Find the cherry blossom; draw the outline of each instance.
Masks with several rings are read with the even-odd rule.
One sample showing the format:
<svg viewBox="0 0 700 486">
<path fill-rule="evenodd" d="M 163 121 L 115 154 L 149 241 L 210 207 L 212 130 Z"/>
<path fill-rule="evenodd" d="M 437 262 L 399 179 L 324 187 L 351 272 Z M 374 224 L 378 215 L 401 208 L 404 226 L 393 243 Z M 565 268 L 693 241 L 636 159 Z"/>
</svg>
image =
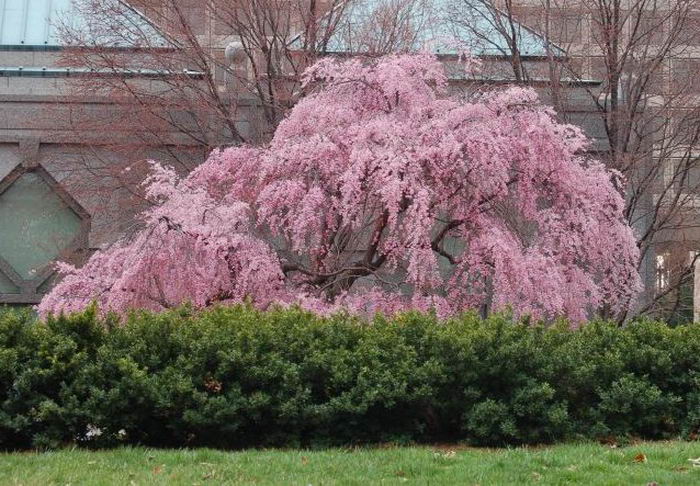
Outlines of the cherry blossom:
<svg viewBox="0 0 700 486">
<path fill-rule="evenodd" d="M 300 101 L 278 128 L 272 142 L 266 147 L 235 147 L 214 152 L 205 163 L 184 178 L 156 164 L 146 185 L 154 207 L 142 214 L 143 228 L 136 236 L 97 253 L 81 269 L 72 269 L 39 306 L 41 314 L 78 309 L 95 299 L 103 310 L 125 311 L 134 308 L 164 309 L 188 301 L 201 308 L 219 302 L 248 300 L 258 307 L 295 304 L 324 313 L 343 309 L 364 313 L 433 309 L 443 317 L 472 308 L 506 309 L 544 319 L 562 315 L 579 322 L 599 309 L 625 310 L 641 287 L 636 267 L 639 255 L 632 230 L 623 218 L 624 197 L 614 188 L 621 176 L 585 154 L 587 140 L 579 128 L 559 122 L 551 109 L 540 104 L 533 90 L 521 87 L 451 98 L 442 64 L 429 54 L 387 56 L 376 61 L 323 59 L 304 73 L 308 96 Z"/>
</svg>

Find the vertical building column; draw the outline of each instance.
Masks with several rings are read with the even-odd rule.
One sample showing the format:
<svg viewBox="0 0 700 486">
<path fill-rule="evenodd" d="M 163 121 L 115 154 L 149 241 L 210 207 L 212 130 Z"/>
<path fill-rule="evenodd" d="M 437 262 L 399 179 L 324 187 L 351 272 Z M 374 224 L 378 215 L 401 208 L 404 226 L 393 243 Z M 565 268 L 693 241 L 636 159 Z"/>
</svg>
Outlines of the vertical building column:
<svg viewBox="0 0 700 486">
<path fill-rule="evenodd" d="M 700 321 L 700 264 L 696 261 L 693 267 L 693 322 L 697 322 Z"/>
<path fill-rule="evenodd" d="M 693 303 L 693 318 L 694 322 L 700 321 L 700 264 L 696 263 L 694 266 L 694 280 Z"/>
<path fill-rule="evenodd" d="M 22 164 L 25 168 L 30 169 L 37 167 L 39 158 L 40 140 L 33 138 L 24 138 L 20 140 L 19 149 L 22 160 Z"/>
</svg>

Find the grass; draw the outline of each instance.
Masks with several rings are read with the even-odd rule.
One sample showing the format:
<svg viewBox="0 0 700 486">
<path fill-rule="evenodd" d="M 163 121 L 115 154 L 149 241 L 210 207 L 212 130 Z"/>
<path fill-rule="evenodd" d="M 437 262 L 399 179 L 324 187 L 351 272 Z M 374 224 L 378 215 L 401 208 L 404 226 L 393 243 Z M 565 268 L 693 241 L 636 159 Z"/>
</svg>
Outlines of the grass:
<svg viewBox="0 0 700 486">
<path fill-rule="evenodd" d="M 0 454 L 0 485 L 144 485 L 149 484 L 176 485 L 267 484 L 304 485 L 430 484 L 491 485 L 564 485 L 575 484 L 598 485 L 679 485 L 700 484 L 700 467 L 696 467 L 687 459 L 700 457 L 700 442 L 655 442 L 617 448 L 595 444 L 571 444 L 544 448 L 484 449 L 437 447 L 396 447 L 324 450 L 320 451 L 290 450 L 254 450 L 228 452 L 205 449 L 185 450 L 157 450 L 141 448 L 124 448 L 106 451 L 64 450 L 53 452 Z"/>
</svg>

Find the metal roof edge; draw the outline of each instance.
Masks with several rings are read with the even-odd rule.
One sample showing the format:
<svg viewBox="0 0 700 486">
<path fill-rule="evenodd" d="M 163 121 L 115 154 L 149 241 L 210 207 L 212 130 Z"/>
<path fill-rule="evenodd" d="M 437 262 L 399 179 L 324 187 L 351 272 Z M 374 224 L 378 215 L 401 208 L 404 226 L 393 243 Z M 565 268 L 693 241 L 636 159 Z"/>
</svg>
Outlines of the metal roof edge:
<svg viewBox="0 0 700 486">
<path fill-rule="evenodd" d="M 109 76 L 159 78 L 178 76 L 183 74 L 196 79 L 204 77 L 205 73 L 197 71 L 184 70 L 181 72 L 145 69 L 102 69 L 80 68 L 33 67 L 6 67 L 0 66 L 0 77 L 58 77 L 81 76 Z"/>
<path fill-rule="evenodd" d="M 58 51 L 63 50 L 64 46 L 49 45 L 47 44 L 43 45 L 23 44 L 0 44 L 0 51 Z"/>
</svg>

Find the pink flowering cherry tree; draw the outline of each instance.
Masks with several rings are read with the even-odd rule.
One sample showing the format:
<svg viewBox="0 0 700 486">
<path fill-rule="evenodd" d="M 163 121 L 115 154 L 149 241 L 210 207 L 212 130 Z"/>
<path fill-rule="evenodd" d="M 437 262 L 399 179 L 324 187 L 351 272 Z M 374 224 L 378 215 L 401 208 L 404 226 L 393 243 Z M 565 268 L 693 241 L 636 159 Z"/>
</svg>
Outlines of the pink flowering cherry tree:
<svg viewBox="0 0 700 486">
<path fill-rule="evenodd" d="M 620 176 L 584 154 L 587 141 L 579 128 L 558 122 L 552 110 L 540 104 L 533 90 L 519 87 L 479 94 L 466 99 L 449 98 L 443 65 L 430 54 L 388 56 L 375 61 L 323 59 L 304 74 L 310 95 L 301 100 L 279 127 L 269 147 L 233 147 L 213 153 L 206 162 L 184 178 L 156 164 L 146 185 L 154 207 L 143 214 L 143 229 L 137 234 L 95 254 L 80 270 L 63 266 L 64 278 L 39 305 L 40 314 L 80 309 L 94 300 L 102 309 L 122 312 L 133 308 L 164 309 L 188 301 L 201 308 L 220 302 L 249 300 L 258 307 L 296 304 L 322 312 L 344 309 L 364 313 L 433 308 L 442 316 L 473 308 L 496 310 L 510 307 L 517 313 L 548 319 L 562 314 L 577 322 L 601 308 L 613 312 L 626 310 L 641 285 L 636 266 L 639 255 L 633 234 L 623 217 L 623 198 L 616 188 Z"/>
</svg>

